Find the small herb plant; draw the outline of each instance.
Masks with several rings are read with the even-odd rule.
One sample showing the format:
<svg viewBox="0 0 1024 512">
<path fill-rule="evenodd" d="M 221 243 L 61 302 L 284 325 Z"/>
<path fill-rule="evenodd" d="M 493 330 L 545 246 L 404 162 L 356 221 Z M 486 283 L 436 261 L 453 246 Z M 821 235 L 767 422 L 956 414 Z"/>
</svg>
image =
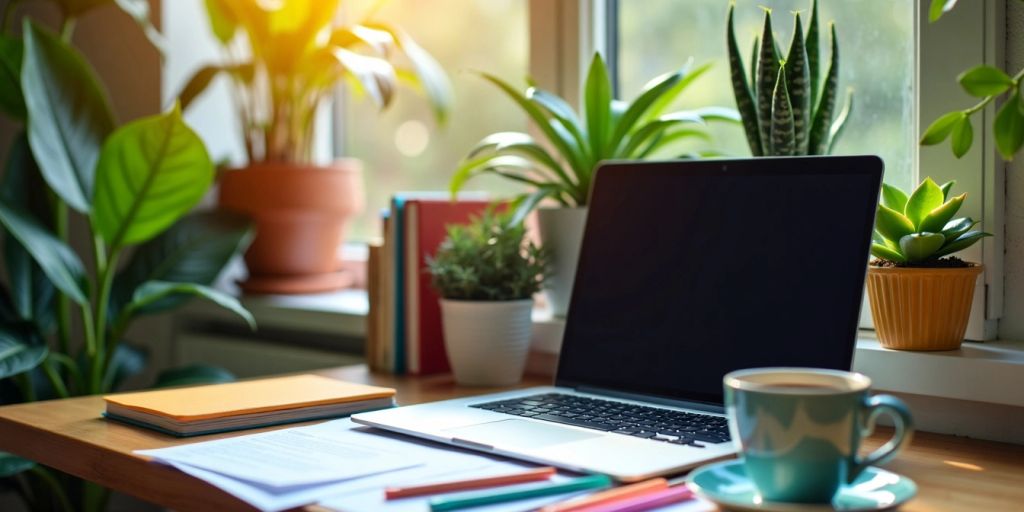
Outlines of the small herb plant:
<svg viewBox="0 0 1024 512">
<path fill-rule="evenodd" d="M 849 91 L 842 109 L 834 120 L 839 72 L 839 48 L 834 24 L 830 24 L 831 44 L 831 59 L 827 72 L 822 76 L 821 71 L 817 0 L 813 0 L 808 30 L 805 37 L 799 13 L 795 14 L 794 35 L 787 55 L 783 56 L 773 33 L 770 10 L 765 9 L 764 28 L 760 42 L 755 39 L 751 57 L 749 82 L 736 39 L 734 25 L 734 4 L 729 7 L 727 42 L 733 90 L 752 156 L 829 155 L 840 136 L 853 107 L 853 92 Z"/>
<path fill-rule="evenodd" d="M 526 113 L 546 140 L 546 144 L 538 143 L 530 134 L 519 132 L 498 132 L 485 137 L 470 151 L 450 180 L 450 190 L 454 196 L 473 176 L 490 173 L 528 185 L 533 188 L 516 199 L 518 206 L 513 221 L 517 222 L 545 198 L 553 199 L 563 206 L 586 206 L 593 174 L 601 160 L 620 159 L 647 159 L 659 157 L 701 157 L 714 152 L 686 154 L 671 153 L 676 142 L 689 139 L 709 140 L 710 136 L 702 129 L 707 121 L 739 122 L 739 116 L 735 110 L 714 106 L 685 111 L 666 112 L 688 87 L 711 67 L 707 64 L 691 69 L 689 64 L 678 70 L 652 79 L 631 103 L 615 99 L 608 70 L 600 54 L 596 52 L 590 64 L 583 90 L 583 111 L 578 115 L 568 102 L 556 95 L 532 85 L 522 92 L 514 86 L 490 74 L 482 73 L 483 78 L 497 87 Z"/>
<path fill-rule="evenodd" d="M 490 210 L 481 216 L 473 218 L 469 225 L 452 225 L 447 227 L 447 236 L 434 257 L 428 260 L 428 271 L 432 276 L 432 283 L 442 297 L 448 299 L 474 301 L 505 301 L 527 299 L 541 290 L 549 273 L 548 252 L 525 239 L 526 230 L 522 223 L 509 223 L 510 214 L 499 214 Z"/>
<path fill-rule="evenodd" d="M 949 198 L 949 194 L 955 182 L 951 181 L 939 187 L 931 178 L 927 178 L 908 196 L 898 188 L 883 184 L 882 203 L 877 210 L 874 239 L 870 253 L 881 260 L 873 263 L 880 266 L 932 267 L 943 266 L 967 266 L 968 264 L 955 259 L 939 260 L 953 253 L 967 248 L 991 234 L 972 229 L 980 222 L 967 217 L 954 218 L 966 198 L 966 193 Z"/>
</svg>

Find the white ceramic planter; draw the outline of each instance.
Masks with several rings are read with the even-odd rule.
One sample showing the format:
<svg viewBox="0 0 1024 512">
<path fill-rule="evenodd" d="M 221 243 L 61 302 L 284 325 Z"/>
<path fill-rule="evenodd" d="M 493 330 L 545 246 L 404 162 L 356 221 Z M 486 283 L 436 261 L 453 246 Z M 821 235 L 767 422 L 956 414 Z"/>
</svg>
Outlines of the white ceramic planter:
<svg viewBox="0 0 1024 512">
<path fill-rule="evenodd" d="M 539 208 L 537 212 L 541 243 L 551 251 L 553 276 L 548 280 L 546 293 L 554 315 L 560 317 L 566 316 L 571 296 L 587 213 L 587 207 L 577 208 Z"/>
<path fill-rule="evenodd" d="M 525 365 L 530 342 L 532 300 L 498 301 L 464 301 L 441 299 L 444 339 L 448 358 L 457 382 L 462 385 L 495 386 L 511 385 L 520 381 Z"/>
</svg>

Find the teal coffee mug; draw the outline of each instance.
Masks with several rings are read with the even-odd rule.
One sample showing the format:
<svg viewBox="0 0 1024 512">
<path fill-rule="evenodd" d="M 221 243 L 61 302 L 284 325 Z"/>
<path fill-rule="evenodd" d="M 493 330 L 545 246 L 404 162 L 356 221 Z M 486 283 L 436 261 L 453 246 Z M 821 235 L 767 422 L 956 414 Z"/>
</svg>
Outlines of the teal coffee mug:
<svg viewBox="0 0 1024 512">
<path fill-rule="evenodd" d="M 871 380 L 862 374 L 832 370 L 801 368 L 761 368 L 735 371 L 724 376 L 725 400 L 732 437 L 741 455 L 748 475 L 765 501 L 807 503 L 829 503 L 842 486 L 849 485 L 867 467 L 884 463 L 894 457 L 912 435 L 912 420 L 907 406 L 897 398 L 889 395 L 870 395 Z M 871 433 L 876 416 L 887 412 L 894 419 L 895 431 L 893 438 L 875 452 L 865 457 L 859 455 L 858 450 L 862 439 Z"/>
</svg>

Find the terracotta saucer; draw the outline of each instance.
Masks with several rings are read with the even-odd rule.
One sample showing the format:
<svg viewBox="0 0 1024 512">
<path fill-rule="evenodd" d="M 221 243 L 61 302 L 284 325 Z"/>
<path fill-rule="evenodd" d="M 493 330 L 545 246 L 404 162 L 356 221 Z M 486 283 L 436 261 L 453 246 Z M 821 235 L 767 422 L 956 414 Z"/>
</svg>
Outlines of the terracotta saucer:
<svg viewBox="0 0 1024 512">
<path fill-rule="evenodd" d="M 244 281 L 239 282 L 239 286 L 247 294 L 303 294 L 324 292 L 337 290 L 350 286 L 354 283 L 354 278 L 349 272 L 343 270 L 329 273 L 298 276 L 250 276 Z"/>
</svg>

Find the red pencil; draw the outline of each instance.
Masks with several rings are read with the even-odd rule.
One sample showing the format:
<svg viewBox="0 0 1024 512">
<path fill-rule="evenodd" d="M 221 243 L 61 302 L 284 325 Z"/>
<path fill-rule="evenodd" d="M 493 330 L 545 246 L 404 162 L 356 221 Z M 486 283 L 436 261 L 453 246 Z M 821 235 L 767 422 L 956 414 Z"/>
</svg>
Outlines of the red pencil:
<svg viewBox="0 0 1024 512">
<path fill-rule="evenodd" d="M 397 488 L 393 487 L 385 489 L 385 496 L 386 500 L 473 489 L 504 486 L 513 484 L 545 480 L 555 475 L 556 471 L 554 467 L 543 467 L 518 473 L 486 477 Z"/>
</svg>

